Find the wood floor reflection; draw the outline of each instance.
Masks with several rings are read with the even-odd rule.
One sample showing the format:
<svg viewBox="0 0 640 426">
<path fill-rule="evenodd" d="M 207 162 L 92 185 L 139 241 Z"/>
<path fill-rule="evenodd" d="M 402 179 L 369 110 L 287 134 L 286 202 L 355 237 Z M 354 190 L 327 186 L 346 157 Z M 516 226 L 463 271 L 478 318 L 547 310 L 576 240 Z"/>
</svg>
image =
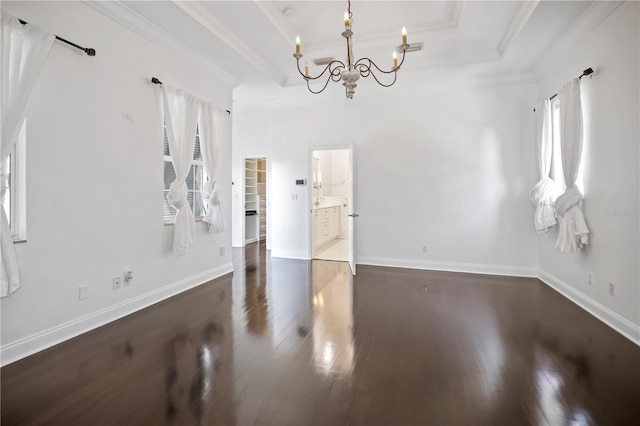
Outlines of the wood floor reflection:
<svg viewBox="0 0 640 426">
<path fill-rule="evenodd" d="M 351 277 L 346 263 L 268 258 L 263 244 L 255 244 L 234 252 L 234 273 L 1 369 L 2 425 L 307 425 L 640 425 L 640 349 L 536 279 L 488 276 L 361 266 L 356 277 Z"/>
</svg>

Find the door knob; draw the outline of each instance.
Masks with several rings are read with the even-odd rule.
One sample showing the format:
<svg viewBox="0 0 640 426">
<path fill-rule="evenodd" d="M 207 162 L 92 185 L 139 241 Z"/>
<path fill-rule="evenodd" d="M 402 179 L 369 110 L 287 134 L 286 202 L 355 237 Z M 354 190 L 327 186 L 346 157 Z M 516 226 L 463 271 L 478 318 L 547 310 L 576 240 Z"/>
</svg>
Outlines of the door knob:
<svg viewBox="0 0 640 426">
<path fill-rule="evenodd" d="M 349 217 L 355 217 L 353 218 L 358 217 L 359 217 L 359 214 L 348 214 Z"/>
</svg>

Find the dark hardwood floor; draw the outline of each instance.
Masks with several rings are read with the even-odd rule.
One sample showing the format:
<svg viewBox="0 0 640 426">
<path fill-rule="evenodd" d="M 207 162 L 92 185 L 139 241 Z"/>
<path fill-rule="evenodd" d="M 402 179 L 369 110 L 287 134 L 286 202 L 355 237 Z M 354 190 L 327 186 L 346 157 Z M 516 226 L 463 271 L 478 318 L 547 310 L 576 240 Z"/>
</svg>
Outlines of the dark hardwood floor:
<svg viewBox="0 0 640 426">
<path fill-rule="evenodd" d="M 287 425 L 640 425 L 640 348 L 538 281 L 530 279 L 361 266 L 353 280 L 345 263 L 265 258 L 265 247 L 258 244 L 234 252 L 236 272 L 183 294 L 1 369 L 1 425 L 236 425 L 264 424 Z"/>
</svg>

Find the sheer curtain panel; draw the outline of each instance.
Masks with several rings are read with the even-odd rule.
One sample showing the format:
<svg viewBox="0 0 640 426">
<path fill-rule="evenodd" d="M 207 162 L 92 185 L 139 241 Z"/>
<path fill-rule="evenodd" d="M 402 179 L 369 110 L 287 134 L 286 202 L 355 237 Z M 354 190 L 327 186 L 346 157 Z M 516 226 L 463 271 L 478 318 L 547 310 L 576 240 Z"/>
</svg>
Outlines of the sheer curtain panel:
<svg viewBox="0 0 640 426">
<path fill-rule="evenodd" d="M 203 201 L 209 206 L 204 220 L 209 226 L 210 232 L 219 233 L 224 232 L 224 224 L 219 196 L 219 187 L 216 180 L 215 175 L 217 169 L 216 165 L 218 160 L 219 148 L 227 134 L 228 126 L 228 113 L 208 103 L 203 103 L 200 115 L 200 128 L 201 146 L 206 177 L 202 193 Z"/>
<path fill-rule="evenodd" d="M 559 231 L 555 246 L 560 252 L 575 252 L 578 247 L 582 247 L 589 242 L 589 231 L 587 227 L 581 205 L 583 196 L 576 184 L 582 154 L 583 138 L 583 128 L 580 83 L 579 79 L 575 78 L 563 85 L 558 92 L 559 101 L 562 165 L 566 186 L 566 190 L 556 201 L 555 205 L 559 218 Z"/>
<path fill-rule="evenodd" d="M 163 84 L 162 88 L 164 112 L 164 119 L 166 126 L 170 153 L 176 176 L 174 182 L 170 185 L 167 200 L 177 211 L 174 226 L 174 235 L 173 248 L 174 254 L 179 255 L 187 253 L 190 247 L 195 241 L 195 221 L 193 213 L 188 202 L 188 191 L 186 180 L 190 170 L 194 152 L 197 121 L 198 117 L 199 103 L 197 98 L 182 91 Z"/>
<path fill-rule="evenodd" d="M 1 84 L 2 138 L 0 145 L 0 178 L 4 180 L 8 179 L 9 170 L 4 169 L 7 165 L 7 159 L 12 151 L 25 118 L 31 95 L 44 66 L 55 39 L 54 35 L 30 24 L 22 25 L 16 17 L 2 12 L 1 22 L 2 26 L 2 62 L 1 66 L 2 80 Z M 20 286 L 20 278 L 15 250 L 7 216 L 3 208 L 0 208 L 0 243 L 2 264 L 1 265 L 1 296 L 5 297 L 16 291 Z M 5 192 L 5 187 L 3 183 L 0 195 L 0 199 L 4 198 Z"/>
<path fill-rule="evenodd" d="M 530 192 L 530 200 L 535 208 L 534 219 L 535 230 L 539 234 L 545 233 L 556 224 L 555 212 L 553 205 L 554 182 L 549 176 L 553 149 L 552 148 L 552 137 L 551 104 L 548 99 L 536 106 L 537 134 L 536 147 L 537 163 L 539 176 L 539 180 Z"/>
</svg>

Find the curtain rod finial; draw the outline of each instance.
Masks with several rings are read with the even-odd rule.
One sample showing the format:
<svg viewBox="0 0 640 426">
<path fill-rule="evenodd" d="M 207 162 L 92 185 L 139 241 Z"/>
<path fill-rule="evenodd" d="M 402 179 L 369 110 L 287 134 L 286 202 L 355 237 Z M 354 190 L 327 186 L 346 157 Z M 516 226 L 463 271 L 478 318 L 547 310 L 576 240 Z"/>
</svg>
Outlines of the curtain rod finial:
<svg viewBox="0 0 640 426">
<path fill-rule="evenodd" d="M 95 56 L 96 54 L 96 53 L 95 49 L 91 48 L 85 48 L 85 51 L 88 56 Z"/>
</svg>

